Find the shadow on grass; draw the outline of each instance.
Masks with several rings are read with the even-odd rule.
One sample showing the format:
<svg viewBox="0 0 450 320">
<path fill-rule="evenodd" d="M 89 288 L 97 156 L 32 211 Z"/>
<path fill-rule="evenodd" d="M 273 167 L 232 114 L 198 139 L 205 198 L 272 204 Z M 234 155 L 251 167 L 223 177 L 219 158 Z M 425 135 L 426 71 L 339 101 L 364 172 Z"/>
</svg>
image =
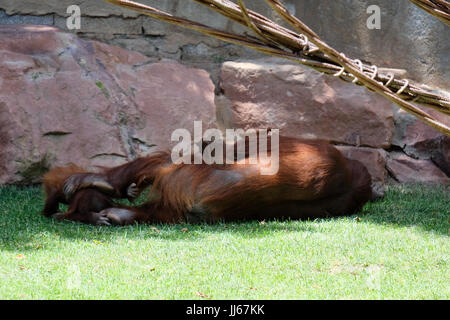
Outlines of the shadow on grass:
<svg viewBox="0 0 450 320">
<path fill-rule="evenodd" d="M 219 233 L 246 238 L 270 237 L 279 232 L 307 232 L 311 233 L 320 232 L 320 223 L 349 218 L 349 217 L 312 221 L 273 221 L 262 223 L 258 221 L 253 222 L 188 225 L 139 225 L 123 227 L 100 227 L 87 225 L 66 221 L 60 222 L 43 217 L 40 213 L 43 203 L 43 195 L 40 187 L 24 188 L 9 186 L 0 188 L 0 249 L 7 250 L 34 250 L 40 238 L 54 237 L 71 240 L 98 241 L 109 241 L 117 238 L 138 239 L 156 238 L 171 241 L 197 241 L 210 235 Z M 443 187 L 434 187 L 419 185 L 411 186 L 391 186 L 383 200 L 367 204 L 359 214 L 350 218 L 361 217 L 361 222 L 397 226 L 417 226 L 425 231 L 448 235 L 450 224 L 450 189 Z"/>
<path fill-rule="evenodd" d="M 367 204 L 360 214 L 365 222 L 403 227 L 418 227 L 425 231 L 439 233 L 437 234 L 449 235 L 450 227 L 450 185 L 445 186 L 416 184 L 414 185 L 392 185 L 388 187 L 385 197 L 381 200 L 376 202 Z"/>
</svg>

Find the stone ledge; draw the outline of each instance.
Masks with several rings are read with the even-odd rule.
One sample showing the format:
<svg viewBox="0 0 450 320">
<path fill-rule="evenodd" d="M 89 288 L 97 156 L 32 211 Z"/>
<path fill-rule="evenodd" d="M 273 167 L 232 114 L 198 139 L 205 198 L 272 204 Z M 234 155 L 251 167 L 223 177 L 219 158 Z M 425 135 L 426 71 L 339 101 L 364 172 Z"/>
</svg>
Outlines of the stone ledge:
<svg viewBox="0 0 450 320">
<path fill-rule="evenodd" d="M 225 62 L 222 67 L 220 85 L 224 95 L 227 99 L 228 105 L 219 109 L 228 115 L 217 118 L 228 118 L 230 123 L 218 125 L 247 128 L 265 128 L 269 127 L 280 129 L 281 134 L 295 137 L 324 139 L 339 144 L 380 148 L 390 148 L 394 126 L 393 118 L 392 103 L 383 97 L 366 89 L 320 73 L 305 66 L 288 63 L 284 60 L 272 58 L 246 61 Z"/>
<path fill-rule="evenodd" d="M 387 162 L 387 168 L 391 175 L 400 183 L 431 183 L 450 184 L 450 178 L 443 172 L 430 160 L 418 160 L 408 157 L 407 155 L 400 152 L 390 152 Z"/>
</svg>

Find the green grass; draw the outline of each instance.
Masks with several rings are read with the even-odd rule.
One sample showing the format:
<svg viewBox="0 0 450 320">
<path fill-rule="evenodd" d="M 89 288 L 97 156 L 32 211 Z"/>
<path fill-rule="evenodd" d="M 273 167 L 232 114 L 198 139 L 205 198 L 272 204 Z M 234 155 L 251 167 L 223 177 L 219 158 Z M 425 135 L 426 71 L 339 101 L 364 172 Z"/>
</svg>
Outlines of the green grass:
<svg viewBox="0 0 450 320">
<path fill-rule="evenodd" d="M 39 214 L 44 200 L 40 188 L 0 187 L 0 299 L 450 299 L 450 272 L 449 267 L 450 191 L 442 187 L 427 188 L 423 186 L 397 187 L 390 188 L 383 201 L 368 204 L 358 216 L 312 221 L 258 222 L 209 225 L 140 225 L 125 227 L 98 227 L 48 219 Z"/>
</svg>

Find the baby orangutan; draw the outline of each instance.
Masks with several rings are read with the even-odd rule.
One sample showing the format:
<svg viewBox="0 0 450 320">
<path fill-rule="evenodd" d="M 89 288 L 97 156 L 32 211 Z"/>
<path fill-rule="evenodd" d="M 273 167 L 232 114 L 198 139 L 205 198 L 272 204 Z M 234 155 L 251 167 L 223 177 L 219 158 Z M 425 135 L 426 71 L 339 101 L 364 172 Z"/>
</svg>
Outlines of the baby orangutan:
<svg viewBox="0 0 450 320">
<path fill-rule="evenodd" d="M 122 185 L 118 185 L 117 189 L 113 188 L 110 184 L 99 177 L 108 172 L 113 177 L 121 168 L 104 169 L 101 174 L 89 173 L 84 169 L 72 164 L 66 167 L 55 167 L 45 174 L 43 178 L 43 185 L 46 196 L 45 204 L 42 213 L 44 216 L 51 217 L 61 220 L 69 220 L 98 225 L 110 225 L 110 221 L 105 215 L 99 212 L 105 209 L 112 207 L 118 207 L 118 205 L 112 201 L 111 197 L 120 198 L 135 198 L 139 193 L 135 183 L 128 181 L 124 181 L 124 184 L 129 183 L 125 190 L 121 189 Z M 80 185 L 80 189 L 73 193 L 70 188 L 72 185 L 71 181 L 76 178 L 84 178 L 84 182 Z M 59 212 L 59 203 L 70 205 L 65 213 Z"/>
</svg>

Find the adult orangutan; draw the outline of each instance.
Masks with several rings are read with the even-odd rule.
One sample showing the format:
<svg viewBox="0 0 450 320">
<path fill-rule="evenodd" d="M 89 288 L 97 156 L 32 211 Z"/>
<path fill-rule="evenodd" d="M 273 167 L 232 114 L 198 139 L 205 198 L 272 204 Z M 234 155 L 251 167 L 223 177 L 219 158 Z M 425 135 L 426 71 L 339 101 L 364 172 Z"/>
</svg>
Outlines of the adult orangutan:
<svg viewBox="0 0 450 320">
<path fill-rule="evenodd" d="M 295 219 L 318 218 L 351 214 L 361 209 L 364 204 L 371 199 L 371 178 L 366 168 L 360 162 L 344 158 L 338 150 L 327 142 L 314 140 L 303 140 L 280 136 L 279 145 L 279 171 L 273 175 L 260 175 L 261 163 L 254 164 L 246 163 L 222 164 L 172 164 L 170 152 L 160 152 L 105 171 L 99 174 L 75 173 L 65 181 L 64 191 L 67 198 L 71 198 L 87 188 L 103 191 L 107 190 L 115 196 L 126 194 L 127 186 L 135 182 L 140 190 L 152 183 L 152 198 L 142 205 L 135 207 L 115 205 L 101 210 L 99 214 L 113 224 L 124 225 L 139 222 L 155 223 L 206 222 L 273 219 Z M 268 147 L 268 155 L 272 151 Z"/>
</svg>

